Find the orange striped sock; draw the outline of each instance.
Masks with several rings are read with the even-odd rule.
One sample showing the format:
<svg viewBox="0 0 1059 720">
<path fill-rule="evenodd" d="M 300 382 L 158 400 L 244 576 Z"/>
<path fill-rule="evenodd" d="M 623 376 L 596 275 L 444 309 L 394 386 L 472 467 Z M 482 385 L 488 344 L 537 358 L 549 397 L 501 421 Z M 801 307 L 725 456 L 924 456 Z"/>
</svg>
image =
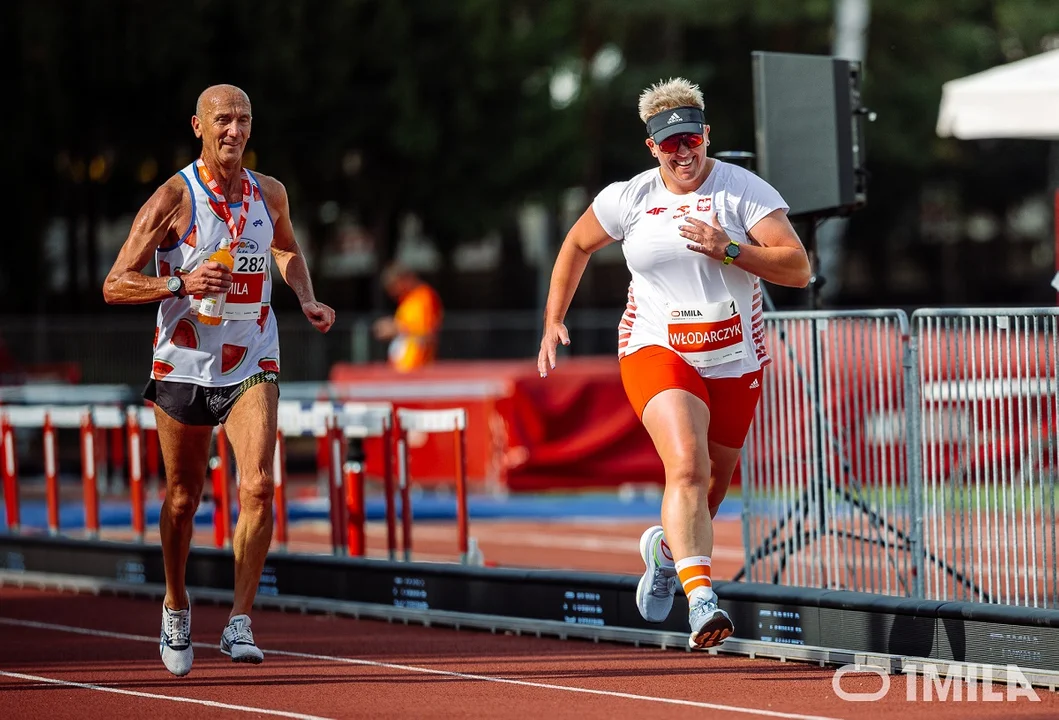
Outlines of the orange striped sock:
<svg viewBox="0 0 1059 720">
<path fill-rule="evenodd" d="M 712 588 L 711 569 L 711 558 L 706 556 L 692 556 L 675 562 L 675 568 L 681 582 L 686 596 L 690 598 L 693 591 L 700 588 Z"/>
</svg>

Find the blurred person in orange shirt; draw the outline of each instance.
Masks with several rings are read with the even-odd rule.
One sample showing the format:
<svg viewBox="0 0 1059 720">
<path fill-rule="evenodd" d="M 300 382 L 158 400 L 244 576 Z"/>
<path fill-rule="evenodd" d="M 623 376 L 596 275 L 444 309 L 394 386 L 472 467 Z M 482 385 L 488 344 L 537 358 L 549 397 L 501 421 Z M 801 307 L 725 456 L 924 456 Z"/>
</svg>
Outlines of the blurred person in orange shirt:
<svg viewBox="0 0 1059 720">
<path fill-rule="evenodd" d="M 443 309 L 440 297 L 432 287 L 423 281 L 413 272 L 399 263 L 392 263 L 383 270 L 382 279 L 384 289 L 399 304 L 393 316 L 380 318 L 373 324 L 373 331 L 376 338 L 390 341 L 389 362 L 398 372 L 411 372 L 431 364 L 435 360 L 438 338 L 443 316 Z"/>
</svg>

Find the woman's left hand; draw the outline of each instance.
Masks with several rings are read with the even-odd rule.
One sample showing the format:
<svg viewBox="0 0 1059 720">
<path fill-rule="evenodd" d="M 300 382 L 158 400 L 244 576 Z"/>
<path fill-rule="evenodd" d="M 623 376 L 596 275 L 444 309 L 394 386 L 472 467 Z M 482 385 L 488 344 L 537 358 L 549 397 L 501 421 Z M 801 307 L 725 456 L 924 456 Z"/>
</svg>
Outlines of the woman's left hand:
<svg viewBox="0 0 1059 720">
<path fill-rule="evenodd" d="M 715 212 L 711 212 L 708 217 L 708 223 L 693 217 L 686 218 L 686 222 L 679 227 L 681 236 L 690 241 L 687 245 L 688 249 L 718 260 L 723 260 L 726 246 L 730 243 L 730 238 L 718 223 Z"/>
</svg>

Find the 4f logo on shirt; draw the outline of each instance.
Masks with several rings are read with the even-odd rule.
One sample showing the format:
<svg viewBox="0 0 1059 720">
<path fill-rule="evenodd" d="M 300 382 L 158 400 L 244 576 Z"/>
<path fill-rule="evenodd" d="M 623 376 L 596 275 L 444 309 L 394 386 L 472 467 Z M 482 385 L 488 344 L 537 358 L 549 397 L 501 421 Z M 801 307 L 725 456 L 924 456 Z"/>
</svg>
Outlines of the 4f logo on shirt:
<svg viewBox="0 0 1059 720">
<path fill-rule="evenodd" d="M 702 197 L 698 200 L 696 209 L 700 212 L 706 212 L 710 211 L 712 203 L 712 198 L 708 197 Z"/>
<path fill-rule="evenodd" d="M 683 205 L 676 209 L 678 211 L 672 217 L 676 219 L 689 215 L 690 205 Z"/>
<path fill-rule="evenodd" d="M 646 211 L 646 214 L 654 215 L 656 216 L 668 209 L 664 207 L 656 207 Z"/>
</svg>

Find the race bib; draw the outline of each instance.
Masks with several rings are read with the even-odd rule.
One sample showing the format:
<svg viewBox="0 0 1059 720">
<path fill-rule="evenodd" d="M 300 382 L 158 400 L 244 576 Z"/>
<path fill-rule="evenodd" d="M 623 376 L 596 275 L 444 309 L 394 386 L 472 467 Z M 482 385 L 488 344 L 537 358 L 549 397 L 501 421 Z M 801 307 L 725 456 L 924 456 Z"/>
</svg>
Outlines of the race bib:
<svg viewBox="0 0 1059 720">
<path fill-rule="evenodd" d="M 227 320 L 257 320 L 260 316 L 265 275 L 268 270 L 269 254 L 249 254 L 239 253 L 234 256 L 235 265 L 232 271 L 232 285 L 227 294 L 223 317 Z"/>
<path fill-rule="evenodd" d="M 738 360 L 748 356 L 745 347 L 742 321 L 734 300 L 712 303 L 670 304 L 667 332 L 670 346 L 694 367 L 709 367 Z"/>
</svg>

